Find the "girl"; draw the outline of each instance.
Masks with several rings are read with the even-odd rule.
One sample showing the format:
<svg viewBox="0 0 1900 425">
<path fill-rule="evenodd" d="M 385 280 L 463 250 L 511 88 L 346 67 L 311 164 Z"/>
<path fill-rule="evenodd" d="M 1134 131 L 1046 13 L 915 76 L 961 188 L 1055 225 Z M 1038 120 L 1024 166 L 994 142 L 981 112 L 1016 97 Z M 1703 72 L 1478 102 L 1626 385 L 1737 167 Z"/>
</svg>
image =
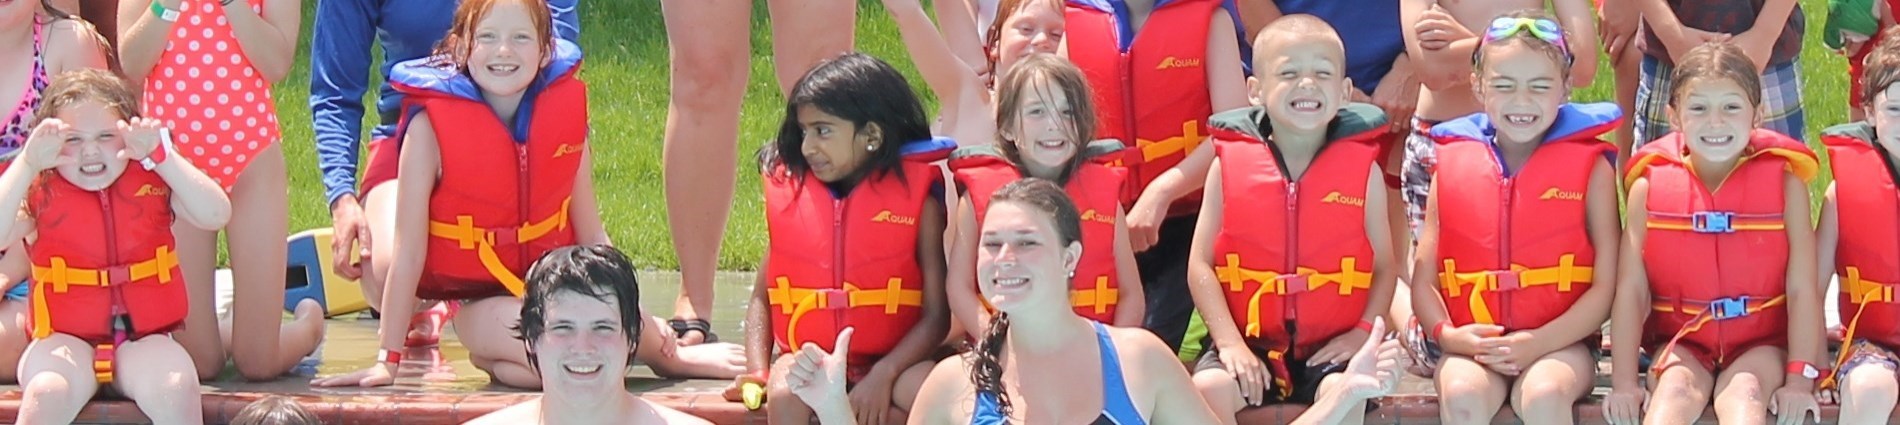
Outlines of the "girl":
<svg viewBox="0 0 1900 425">
<path fill-rule="evenodd" d="M 1829 152 L 1831 170 L 1835 178 L 1828 188 L 1817 228 L 1819 283 L 1839 277 L 1843 294 L 1834 300 L 1849 322 L 1840 356 L 1832 366 L 1836 371 L 1828 381 L 1838 380 L 1841 398 L 1840 423 L 1887 423 L 1900 391 L 1895 372 L 1900 357 L 1893 353 L 1900 345 L 1900 324 L 1890 284 L 1900 281 L 1900 244 L 1896 244 L 1896 224 L 1900 222 L 1900 203 L 1896 203 L 1895 152 L 1900 152 L 1900 84 L 1900 32 L 1888 31 L 1870 52 L 1857 79 L 1863 89 L 1854 97 L 1865 100 L 1861 105 L 1868 120 L 1835 126 L 1822 132 L 1822 139 Z M 1823 382 L 1824 390 L 1836 382 Z"/>
<path fill-rule="evenodd" d="M 963 192 L 958 209 L 955 241 L 951 257 L 949 302 L 954 316 L 973 336 L 982 334 L 990 316 L 977 295 L 974 276 L 981 211 L 986 211 L 991 193 L 1009 182 L 1028 176 L 1061 183 L 1083 211 L 1083 228 L 1091 243 L 1073 281 L 1072 299 L 1078 314 L 1096 321 L 1122 327 L 1140 327 L 1145 305 L 1117 196 L 1123 175 L 1095 159 L 1120 149 L 1119 143 L 1108 141 L 1083 145 L 1093 136 L 1094 116 L 1087 84 L 1079 71 L 1063 59 L 1042 53 L 1025 59 L 1003 75 L 996 117 L 1002 128 L 996 136 L 1002 143 L 959 149 L 949 163 Z"/>
<path fill-rule="evenodd" d="M 163 0 L 121 2 L 119 14 L 119 51 L 127 78 L 144 86 L 143 112 L 177 130 L 179 153 L 212 177 L 229 195 L 237 217 L 225 229 L 236 288 L 232 324 L 233 338 L 246 342 L 233 345 L 220 336 L 214 301 L 213 271 L 217 257 L 217 230 L 205 231 L 177 224 L 182 266 L 190 282 L 193 308 L 179 339 L 192 353 L 200 378 L 217 377 L 225 363 L 227 346 L 242 377 L 260 381 L 282 375 L 313 350 L 322 337 L 321 309 L 313 302 L 300 305 L 298 319 L 289 328 L 281 325 L 285 277 L 288 191 L 278 125 L 268 85 L 285 77 L 294 62 L 301 7 L 299 0 Z"/>
<path fill-rule="evenodd" d="M 543 0 L 485 0 L 462 2 L 449 33 L 432 57 L 401 63 L 392 70 L 392 81 L 407 97 L 396 189 L 396 256 L 383 295 L 378 364 L 356 373 L 316 380 L 318 386 L 389 385 L 401 356 L 408 320 L 418 300 L 467 300 L 452 322 L 473 363 L 501 384 L 524 388 L 541 387 L 523 346 L 509 330 L 520 314 L 523 270 L 543 253 L 562 246 L 609 243 L 601 223 L 591 177 L 587 133 L 586 85 L 577 78 L 580 54 L 575 44 L 552 37 L 550 10 Z"/>
<path fill-rule="evenodd" d="M 1290 15 L 1273 21 L 1262 32 L 1255 46 L 1262 76 L 1250 79 L 1252 107 L 1219 113 L 1209 118 L 1218 157 L 1211 167 L 1189 263 L 1192 295 L 1207 324 L 1212 349 L 1194 365 L 1196 387 L 1226 424 L 1238 423 L 1235 414 L 1247 407 L 1273 402 L 1314 403 L 1318 395 L 1340 385 L 1351 350 L 1385 338 L 1370 325 L 1390 307 L 1395 282 L 1382 173 L 1376 164 L 1383 140 L 1390 139 L 1383 114 L 1373 105 L 1345 103 L 1351 79 L 1343 77 L 1344 45 L 1329 25 L 1310 15 Z M 1337 423 L 1362 423 L 1364 408 Z"/>
<path fill-rule="evenodd" d="M 1059 52 L 1065 26 L 1061 1 L 1055 0 L 1004 0 L 998 6 L 998 14 L 988 30 L 983 50 L 987 53 L 980 64 L 966 62 L 951 51 L 955 36 L 939 33 L 917 0 L 886 0 L 885 5 L 897 23 L 921 74 L 941 104 L 939 131 L 964 144 L 978 145 L 997 136 L 999 127 L 994 99 L 995 76 L 1001 75 L 1025 58 L 1040 53 L 1053 54 Z M 954 19 L 968 17 L 951 13 L 942 15 L 945 27 L 954 32 Z M 978 70 L 993 70 L 989 74 Z"/>
<path fill-rule="evenodd" d="M 34 340 L 19 365 L 25 392 L 19 419 L 23 423 L 71 423 L 104 382 L 136 402 L 143 413 L 158 423 L 203 423 L 197 378 L 187 352 L 169 334 L 185 324 L 187 287 L 180 272 L 170 227 L 173 220 L 197 229 L 219 229 L 231 215 L 229 203 L 213 181 L 186 161 L 172 160 L 171 140 L 157 120 L 137 117 L 135 96 L 122 80 L 104 70 L 80 70 L 56 77 L 34 117 L 38 123 L 22 152 L 0 177 L 0 205 L 26 205 L 19 221 L 0 221 L 0 235 L 32 234 L 27 250 L 34 273 Z"/>
<path fill-rule="evenodd" d="M 1618 125 L 1622 114 L 1613 104 L 1568 104 L 1571 56 L 1562 27 L 1539 8 L 1509 12 L 1491 21 L 1474 55 L 1475 72 L 1470 82 L 1485 110 L 1432 127 L 1429 135 L 1438 146 L 1439 167 L 1427 203 L 1413 276 L 1437 276 L 1437 290 L 1418 291 L 1412 300 L 1419 326 L 1412 330 L 1413 351 L 1436 372 L 1436 387 L 1442 402 L 1441 419 L 1447 423 L 1488 423 L 1508 397 L 1515 412 L 1527 423 L 1572 423 L 1575 402 L 1593 388 L 1599 330 L 1613 300 L 1618 235 L 1616 189 L 1611 161 L 1616 147 L 1599 139 Z"/>
<path fill-rule="evenodd" d="M 1816 407 L 1813 391 L 1824 351 L 1820 287 L 1815 283 L 1815 244 L 1806 182 L 1819 168 L 1814 155 L 1800 142 L 1761 127 L 1761 78 L 1750 58 L 1738 46 L 1724 42 L 1702 45 L 1683 53 L 1671 78 L 1670 125 L 1681 130 L 1640 148 L 1625 176 L 1629 189 L 1617 300 L 1612 323 L 1614 371 L 1612 392 L 1604 407 L 1613 423 L 1676 423 L 1694 422 L 1713 398 L 1716 416 L 1725 423 L 1765 423 L 1769 412 L 1779 411 L 1782 424 L 1797 423 Z M 1653 359 L 1647 389 L 1637 380 L 1639 347 Z"/>
<path fill-rule="evenodd" d="M 784 378 L 792 356 L 773 357 L 774 346 L 785 355 L 806 342 L 829 343 L 846 327 L 856 327 L 859 342 L 851 348 L 851 399 L 860 423 L 884 423 L 903 418 L 932 363 L 929 354 L 943 340 L 948 322 L 943 301 L 945 215 L 937 193 L 941 169 L 929 163 L 943 159 L 955 142 L 931 138 L 921 105 L 902 76 L 890 64 L 853 52 L 821 63 L 799 80 L 789 99 L 776 143 L 761 151 L 770 242 L 746 321 L 750 374 L 734 382 L 742 388 L 748 383 L 767 382 L 771 423 L 806 423 L 813 412 L 786 389 Z"/>
<path fill-rule="evenodd" d="M 90 68 L 105 69 L 108 65 L 105 43 L 91 25 L 43 2 L 14 1 L 0 6 L 0 47 L 0 63 L 11 64 L 0 67 L 0 155 L 11 155 L 24 144 L 28 136 L 32 117 L 42 100 L 42 93 L 53 76 L 69 70 Z M 30 339 L 26 329 L 30 285 L 16 285 L 30 273 L 25 268 L 0 269 L 0 288 L 7 288 L 4 300 L 0 300 L 0 382 L 14 382 L 19 357 Z M 23 265 L 27 263 L 17 258 L 12 260 L 0 259 L 0 265 Z M 0 249 L 15 252 L 10 247 L 17 241 L 6 241 Z"/>
</svg>

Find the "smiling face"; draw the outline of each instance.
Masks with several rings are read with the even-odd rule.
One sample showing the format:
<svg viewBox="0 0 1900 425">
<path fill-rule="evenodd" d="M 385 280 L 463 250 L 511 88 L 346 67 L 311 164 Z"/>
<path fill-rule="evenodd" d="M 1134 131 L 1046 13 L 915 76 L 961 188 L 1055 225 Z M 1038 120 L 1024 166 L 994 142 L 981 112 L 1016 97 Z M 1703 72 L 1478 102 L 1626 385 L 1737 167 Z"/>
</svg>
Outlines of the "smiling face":
<svg viewBox="0 0 1900 425">
<path fill-rule="evenodd" d="M 1683 95 L 1670 110 L 1671 124 L 1679 131 L 1693 155 L 1713 163 L 1729 163 L 1739 158 L 1746 148 L 1750 133 L 1760 121 L 1757 108 L 1740 84 L 1728 78 L 1695 78 L 1687 81 L 1688 86 L 1680 90 Z"/>
<path fill-rule="evenodd" d="M 1876 132 L 1876 141 L 1890 152 L 1900 152 L 1900 84 L 1891 84 L 1870 99 L 1865 115 L 1875 128 Z"/>
<path fill-rule="evenodd" d="M 1278 33 L 1267 38 L 1269 45 L 1260 50 L 1269 58 L 1259 61 L 1256 76 L 1248 78 L 1251 87 L 1250 101 L 1265 108 L 1275 130 L 1290 130 L 1306 133 L 1322 132 L 1345 104 L 1351 81 L 1344 76 L 1344 50 L 1337 39 L 1319 34 Z"/>
<path fill-rule="evenodd" d="M 1066 20 L 1061 3 L 1051 0 L 1028 0 L 1023 2 L 1003 21 L 994 25 L 998 26 L 994 35 L 991 55 L 995 62 L 991 75 L 1000 75 L 1023 58 L 1038 53 L 1057 53 L 1066 29 Z"/>
<path fill-rule="evenodd" d="M 875 125 L 867 126 L 866 131 L 858 131 L 854 123 L 826 112 L 814 105 L 807 104 L 798 106 L 798 120 L 803 139 L 801 151 L 814 175 L 826 183 L 836 183 L 850 176 L 870 160 L 876 147 L 874 133 Z"/>
<path fill-rule="evenodd" d="M 118 156 L 125 147 L 123 135 L 117 125 L 121 118 L 102 103 L 90 100 L 82 100 L 68 105 L 59 111 L 57 118 L 73 127 L 74 132 L 63 144 L 60 155 L 74 160 L 56 167 L 57 173 L 68 181 L 84 190 L 95 191 L 106 188 L 124 172 L 128 161 Z"/>
<path fill-rule="evenodd" d="M 1568 97 L 1568 90 L 1560 65 L 1548 55 L 1519 42 L 1485 47 L 1484 66 L 1474 77 L 1473 83 L 1485 112 L 1491 118 L 1499 143 L 1540 143 L 1556 118 L 1558 110 Z"/>
<path fill-rule="evenodd" d="M 477 25 L 469 41 L 468 72 L 487 95 L 504 97 L 519 95 L 532 83 L 539 69 L 547 64 L 549 59 L 544 57 L 543 50 L 546 40 L 541 39 L 541 33 L 530 17 L 526 4 L 514 1 L 496 2 Z"/>
<path fill-rule="evenodd" d="M 1083 142 L 1075 138 L 1075 111 L 1067 93 L 1057 87 L 1045 76 L 1031 77 L 1021 90 L 1027 90 L 1015 107 L 1014 128 L 1005 130 L 1003 136 L 1008 143 L 1012 143 L 1023 164 L 1032 176 L 1051 179 L 1063 170 L 1079 151 Z"/>
<path fill-rule="evenodd" d="M 561 391 L 565 398 L 583 400 L 589 399 L 610 400 L 624 390 L 624 379 L 629 357 L 634 350 L 621 318 L 620 308 L 612 298 L 598 299 L 571 291 L 557 291 L 548 300 L 544 319 L 545 327 L 535 346 L 536 361 L 547 391 Z"/>
<path fill-rule="evenodd" d="M 982 224 L 978 262 L 979 289 L 983 295 L 998 311 L 1014 314 L 1027 309 L 1052 308 L 1068 308 L 1069 275 L 1079 258 L 1081 247 L 1079 242 L 1064 245 L 1060 242 L 1053 217 L 1017 202 L 998 202 L 992 204 Z"/>
</svg>

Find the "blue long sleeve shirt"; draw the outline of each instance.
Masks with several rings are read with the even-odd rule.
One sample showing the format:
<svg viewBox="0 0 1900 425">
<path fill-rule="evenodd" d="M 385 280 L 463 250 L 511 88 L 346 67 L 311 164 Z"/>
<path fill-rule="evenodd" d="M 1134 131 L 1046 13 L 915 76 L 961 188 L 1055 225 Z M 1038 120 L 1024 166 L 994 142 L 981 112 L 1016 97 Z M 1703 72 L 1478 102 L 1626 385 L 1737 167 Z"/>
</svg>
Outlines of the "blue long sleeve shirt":
<svg viewBox="0 0 1900 425">
<path fill-rule="evenodd" d="M 328 203 L 346 194 L 355 194 L 365 106 L 363 100 L 368 89 L 372 59 L 372 43 L 380 45 L 382 52 L 380 71 L 386 77 L 395 63 L 425 57 L 448 32 L 458 2 L 453 0 L 320 0 L 317 6 L 311 50 L 310 101 L 318 163 Z M 375 105 L 381 123 L 369 132 L 372 139 L 387 138 L 394 132 L 402 97 L 386 80 L 379 82 Z M 551 0 L 555 36 L 578 44 L 579 22 L 576 0 Z"/>
</svg>

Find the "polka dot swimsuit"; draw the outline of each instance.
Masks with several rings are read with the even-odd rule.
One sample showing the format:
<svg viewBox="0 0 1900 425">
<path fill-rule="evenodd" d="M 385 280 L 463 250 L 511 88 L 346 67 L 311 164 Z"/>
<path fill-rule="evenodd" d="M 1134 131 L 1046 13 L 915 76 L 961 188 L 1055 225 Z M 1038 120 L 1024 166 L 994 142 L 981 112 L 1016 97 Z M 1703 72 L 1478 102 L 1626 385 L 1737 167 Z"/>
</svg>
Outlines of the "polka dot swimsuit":
<svg viewBox="0 0 1900 425">
<path fill-rule="evenodd" d="M 244 55 L 218 0 L 185 0 L 179 21 L 172 23 L 167 44 L 158 63 L 146 79 L 143 107 L 146 116 L 162 120 L 171 128 L 178 153 L 215 180 L 228 192 L 235 185 L 238 176 L 257 154 L 281 137 L 268 82 Z M 252 10 L 260 10 L 259 0 L 251 0 Z"/>
<path fill-rule="evenodd" d="M 49 81 L 44 68 L 42 50 L 43 46 L 42 35 L 44 24 L 36 24 L 34 28 L 34 59 L 28 87 L 22 94 L 18 102 L 4 122 L 0 122 L 0 154 L 10 154 L 23 146 L 30 133 L 29 123 L 41 100 L 41 93 L 47 85 Z"/>
</svg>

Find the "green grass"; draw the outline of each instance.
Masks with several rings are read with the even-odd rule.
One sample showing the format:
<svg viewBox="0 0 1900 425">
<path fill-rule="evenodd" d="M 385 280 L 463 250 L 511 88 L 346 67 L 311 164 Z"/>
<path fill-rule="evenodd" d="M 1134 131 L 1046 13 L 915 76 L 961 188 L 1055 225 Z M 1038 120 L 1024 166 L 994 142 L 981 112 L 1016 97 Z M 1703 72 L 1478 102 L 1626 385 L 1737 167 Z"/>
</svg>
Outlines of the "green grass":
<svg viewBox="0 0 1900 425">
<path fill-rule="evenodd" d="M 660 158 L 669 87 L 665 30 L 658 1 L 582 2 L 582 46 L 587 58 L 581 77 L 589 83 L 596 183 L 604 219 L 613 240 L 643 268 L 677 268 L 666 221 Z M 303 49 L 295 69 L 274 91 L 286 144 L 290 189 L 291 231 L 331 225 L 316 164 L 308 103 L 308 47 L 314 1 L 306 1 Z M 1848 85 L 1845 60 L 1822 46 L 1818 38 L 1826 10 L 1824 0 L 1802 0 L 1810 29 L 1801 58 L 1803 91 L 1810 143 L 1818 147 L 1818 130 L 1848 120 L 1845 98 Z M 751 24 L 753 61 L 741 120 L 740 153 L 744 159 L 774 132 L 783 108 L 770 59 L 771 41 L 763 0 L 755 0 Z M 719 263 L 720 269 L 754 269 L 764 248 L 765 234 L 758 176 L 752 164 L 742 159 L 734 171 L 740 177 Z M 904 72 L 920 93 L 927 93 L 888 14 L 877 0 L 860 0 L 857 28 L 857 49 L 888 61 Z M 1576 102 L 1613 101 L 1613 73 L 1604 59 L 1595 84 L 1576 91 Z M 925 98 L 934 110 L 934 97 Z M 1815 183 L 1825 188 L 1826 177 Z"/>
</svg>

